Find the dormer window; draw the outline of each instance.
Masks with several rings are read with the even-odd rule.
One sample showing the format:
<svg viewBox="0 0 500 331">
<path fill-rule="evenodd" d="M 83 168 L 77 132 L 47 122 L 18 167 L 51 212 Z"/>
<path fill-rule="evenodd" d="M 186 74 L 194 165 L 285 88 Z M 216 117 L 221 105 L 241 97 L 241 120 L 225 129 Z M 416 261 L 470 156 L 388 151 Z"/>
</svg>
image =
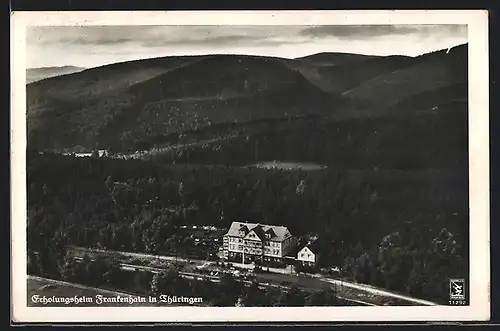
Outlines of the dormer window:
<svg viewBox="0 0 500 331">
<path fill-rule="evenodd" d="M 265 233 L 265 237 L 266 239 L 270 239 L 274 237 L 275 235 L 276 237 L 276 235 L 272 228 L 269 228 Z"/>
<path fill-rule="evenodd" d="M 238 232 L 239 234 L 239 236 L 244 236 L 248 233 L 248 229 L 246 225 L 241 225 Z"/>
</svg>

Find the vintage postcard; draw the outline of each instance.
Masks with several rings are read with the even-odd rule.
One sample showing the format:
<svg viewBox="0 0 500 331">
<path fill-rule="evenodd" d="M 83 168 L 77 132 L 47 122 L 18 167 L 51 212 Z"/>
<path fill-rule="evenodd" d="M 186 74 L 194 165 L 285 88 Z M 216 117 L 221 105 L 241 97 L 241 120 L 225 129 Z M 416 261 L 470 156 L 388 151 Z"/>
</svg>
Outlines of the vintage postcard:
<svg viewBox="0 0 500 331">
<path fill-rule="evenodd" d="M 464 321 L 489 320 L 489 248 L 488 13 L 484 11 L 427 11 L 55 12 L 12 12 L 12 320 L 20 322 L 225 322 Z"/>
</svg>

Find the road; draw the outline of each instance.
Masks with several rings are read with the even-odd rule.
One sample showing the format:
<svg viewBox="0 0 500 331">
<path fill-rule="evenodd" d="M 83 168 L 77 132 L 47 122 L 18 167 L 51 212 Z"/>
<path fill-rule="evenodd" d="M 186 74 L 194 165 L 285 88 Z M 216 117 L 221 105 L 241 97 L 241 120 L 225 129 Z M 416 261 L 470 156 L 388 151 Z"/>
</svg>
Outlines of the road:
<svg viewBox="0 0 500 331">
<path fill-rule="evenodd" d="M 316 274 L 311 276 L 310 278 L 318 280 L 322 282 L 332 284 L 339 287 L 352 289 L 373 295 L 401 300 L 416 305 L 434 306 L 439 304 L 433 302 L 407 296 L 395 293 L 382 289 L 376 288 L 369 285 L 350 282 L 343 280 L 326 277 L 323 275 Z M 72 246 L 68 248 L 83 252 L 89 252 L 100 253 L 108 255 L 118 255 L 124 257 L 128 257 L 144 259 L 152 259 L 164 261 L 190 262 L 194 262 L 201 265 L 206 264 L 207 260 L 200 260 L 180 258 L 169 256 L 155 255 L 139 253 L 135 253 L 94 249 Z M 289 275 L 281 275 L 275 274 L 276 277 L 297 277 Z M 261 278 L 266 278 L 272 274 L 267 275 Z M 363 301 L 364 303 L 369 304 L 369 303 Z"/>
<path fill-rule="evenodd" d="M 202 274 L 186 272 L 179 272 L 179 274 L 182 278 L 194 280 L 210 280 L 211 282 L 218 283 L 220 282 L 220 277 Z M 150 272 L 155 274 L 164 271 L 164 269 L 145 266 L 135 265 L 131 264 L 121 263 L 120 266 L 121 269 L 131 271 L 137 271 L 141 270 Z M 269 282 L 258 281 L 258 287 L 261 289 L 265 289 L 271 287 L 276 288 L 282 290 L 288 290 L 292 287 L 279 284 L 276 284 Z M 338 295 L 338 298 L 358 305 L 367 306 L 377 306 L 374 304 L 370 303 L 360 300 L 353 299 Z M 241 282 L 247 285 L 251 285 L 252 281 L 248 280 L 240 279 Z"/>
<path fill-rule="evenodd" d="M 69 249 L 85 253 L 88 252 L 95 253 L 99 253 L 109 255 L 117 255 L 123 257 L 128 257 L 142 259 L 153 259 L 163 261 L 167 261 L 186 262 L 186 263 L 190 262 L 195 262 L 203 264 L 207 262 L 206 260 L 189 259 L 178 257 L 173 256 L 157 255 L 140 253 L 136 253 L 119 251 L 108 250 L 87 248 L 83 247 L 71 246 L 67 246 Z"/>
<path fill-rule="evenodd" d="M 385 290 L 375 288 L 367 285 L 359 284 L 348 282 L 341 280 L 329 278 L 321 277 L 320 280 L 336 285 L 355 289 L 360 290 L 376 295 L 393 298 L 410 302 L 418 305 L 433 306 L 438 304 L 430 301 L 419 299 L 414 298 L 398 294 L 393 293 Z"/>
<path fill-rule="evenodd" d="M 150 155 L 154 155 L 160 153 L 165 153 L 165 152 L 181 148 L 192 147 L 212 144 L 230 139 L 236 138 L 238 136 L 233 134 L 234 135 L 229 135 L 225 137 L 199 141 L 198 142 L 194 142 L 181 144 L 177 144 L 164 147 L 160 148 L 152 148 L 148 150 L 144 151 L 137 152 L 129 154 L 121 154 L 117 156 L 117 158 L 130 159 L 136 159 Z"/>
</svg>

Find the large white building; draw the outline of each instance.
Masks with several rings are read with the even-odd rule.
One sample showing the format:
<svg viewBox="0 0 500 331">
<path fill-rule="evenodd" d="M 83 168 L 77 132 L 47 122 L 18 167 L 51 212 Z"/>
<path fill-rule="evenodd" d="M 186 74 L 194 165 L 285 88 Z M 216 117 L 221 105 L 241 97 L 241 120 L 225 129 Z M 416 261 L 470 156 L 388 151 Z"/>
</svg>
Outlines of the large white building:
<svg viewBox="0 0 500 331">
<path fill-rule="evenodd" d="M 223 237 L 223 250 L 224 258 L 230 260 L 245 263 L 251 263 L 256 261 L 267 262 L 280 262 L 286 256 L 293 252 L 296 243 L 295 239 L 286 227 L 282 226 L 261 224 L 242 222 L 233 222 L 228 231 Z"/>
</svg>

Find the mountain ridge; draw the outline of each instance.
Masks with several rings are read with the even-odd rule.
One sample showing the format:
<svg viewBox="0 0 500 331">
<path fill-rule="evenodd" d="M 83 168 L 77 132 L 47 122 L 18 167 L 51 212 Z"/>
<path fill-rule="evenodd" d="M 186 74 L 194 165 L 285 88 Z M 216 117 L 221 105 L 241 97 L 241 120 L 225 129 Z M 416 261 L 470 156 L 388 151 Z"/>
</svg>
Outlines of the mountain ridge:
<svg viewBox="0 0 500 331">
<path fill-rule="evenodd" d="M 449 49 L 438 51 L 416 57 L 395 56 L 379 57 L 361 55 L 337 65 L 318 65 L 302 59 L 289 59 L 241 55 L 212 55 L 168 57 L 121 62 L 89 69 L 76 73 L 50 78 L 27 85 L 28 137 L 33 146 L 39 149 L 66 149 L 78 146 L 85 148 L 133 148 L 140 142 L 154 139 L 161 144 L 161 136 L 201 130 L 217 123 L 243 123 L 255 120 L 317 115 L 334 120 L 353 117 L 369 117 L 394 113 L 393 105 L 402 104 L 405 98 L 416 98 L 422 94 L 467 80 L 462 74 L 466 68 L 466 44 Z M 445 98 L 460 99 L 462 90 L 452 88 Z"/>
<path fill-rule="evenodd" d="M 50 78 L 68 74 L 80 72 L 86 70 L 86 68 L 76 66 L 67 65 L 63 66 L 56 66 L 46 67 L 30 68 L 26 69 L 26 83 L 29 84 L 38 81 Z"/>
</svg>

